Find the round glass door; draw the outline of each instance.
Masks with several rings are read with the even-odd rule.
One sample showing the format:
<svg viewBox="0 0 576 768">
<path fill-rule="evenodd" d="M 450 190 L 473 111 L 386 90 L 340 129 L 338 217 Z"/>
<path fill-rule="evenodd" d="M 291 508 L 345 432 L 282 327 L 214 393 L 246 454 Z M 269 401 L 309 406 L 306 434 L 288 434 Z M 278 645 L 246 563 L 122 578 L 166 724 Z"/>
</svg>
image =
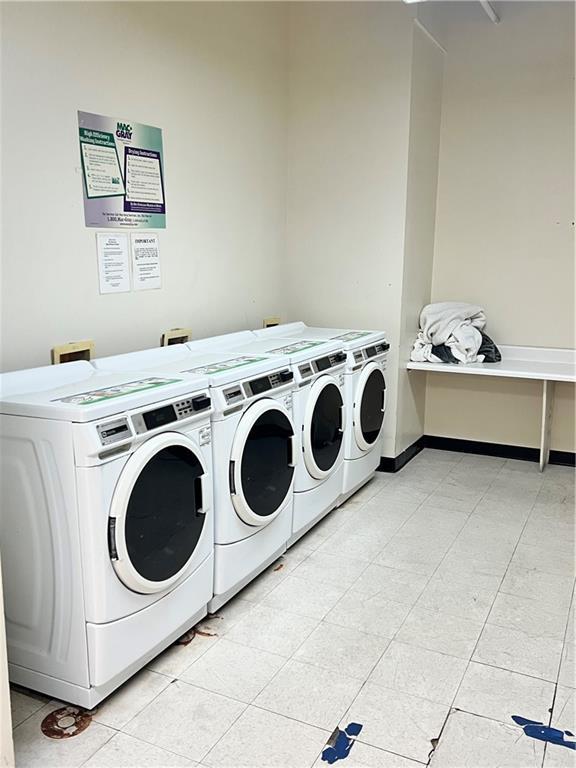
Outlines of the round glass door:
<svg viewBox="0 0 576 768">
<path fill-rule="evenodd" d="M 354 428 L 356 441 L 361 449 L 368 450 L 375 444 L 381 432 L 384 417 L 385 407 L 386 384 L 382 369 L 374 363 L 370 363 L 363 370 L 358 384 L 354 418 Z"/>
<path fill-rule="evenodd" d="M 109 540 L 113 565 L 121 579 L 127 586 L 135 591 L 147 593 L 160 591 L 177 581 L 186 570 L 201 537 L 205 522 L 202 481 L 204 470 L 199 451 L 181 435 L 165 434 L 151 439 L 135 452 L 126 465 L 118 485 L 113 502 L 119 500 L 113 507 L 117 514 L 110 517 Z"/>
<path fill-rule="evenodd" d="M 333 377 L 326 376 L 316 380 L 311 389 L 308 400 L 307 413 L 304 425 L 304 449 L 305 463 L 311 475 L 319 479 L 327 476 L 341 453 L 344 426 L 343 419 L 343 400 L 341 391 Z"/>
<path fill-rule="evenodd" d="M 280 404 L 269 398 L 257 402 L 246 411 L 238 427 L 232 453 L 231 489 L 234 506 L 241 519 L 250 525 L 264 526 L 278 515 L 291 491 L 294 473 L 293 452 L 294 429 L 288 414 Z"/>
</svg>

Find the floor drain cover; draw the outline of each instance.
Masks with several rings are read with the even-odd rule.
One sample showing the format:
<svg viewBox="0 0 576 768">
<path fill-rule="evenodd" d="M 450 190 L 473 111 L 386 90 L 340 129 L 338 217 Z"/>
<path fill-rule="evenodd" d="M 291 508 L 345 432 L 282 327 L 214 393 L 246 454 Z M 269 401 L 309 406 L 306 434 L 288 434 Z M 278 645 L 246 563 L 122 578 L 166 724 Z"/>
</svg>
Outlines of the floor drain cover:
<svg viewBox="0 0 576 768">
<path fill-rule="evenodd" d="M 70 738 L 77 735 L 86 729 L 90 724 L 92 720 L 92 715 L 80 708 L 72 706 L 67 706 L 56 710 L 45 717 L 41 724 L 41 729 L 44 735 L 53 739 L 63 739 Z"/>
</svg>

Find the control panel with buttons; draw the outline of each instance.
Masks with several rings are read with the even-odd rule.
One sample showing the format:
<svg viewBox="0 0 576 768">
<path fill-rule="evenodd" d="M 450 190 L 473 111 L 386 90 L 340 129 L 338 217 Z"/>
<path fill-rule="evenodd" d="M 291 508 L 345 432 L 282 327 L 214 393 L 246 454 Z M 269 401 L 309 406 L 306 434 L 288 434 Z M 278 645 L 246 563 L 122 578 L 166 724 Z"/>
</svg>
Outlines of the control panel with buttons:
<svg viewBox="0 0 576 768">
<path fill-rule="evenodd" d="M 192 414 L 210 407 L 210 398 L 205 395 L 200 395 L 174 404 L 174 405 L 178 418 L 183 418 Z"/>
<path fill-rule="evenodd" d="M 385 353 L 389 350 L 390 346 L 388 342 L 383 342 L 375 345 L 369 346 L 364 348 L 361 353 L 366 359 L 370 359 L 377 356 Z M 356 358 L 356 353 L 355 354 L 355 360 Z"/>
<path fill-rule="evenodd" d="M 315 372 L 322 372 L 341 365 L 346 362 L 346 354 L 343 352 L 337 352 L 337 353 L 316 359 L 312 361 L 312 367 Z"/>
<path fill-rule="evenodd" d="M 261 394 L 268 391 L 285 385 L 293 380 L 294 374 L 288 369 L 284 369 L 277 372 L 246 382 L 244 386 L 248 397 Z"/>
<path fill-rule="evenodd" d="M 136 433 L 141 434 L 147 431 L 178 421 L 189 418 L 198 413 L 208 410 L 211 406 L 211 399 L 205 392 L 192 397 L 153 409 L 132 415 L 132 420 Z"/>
</svg>

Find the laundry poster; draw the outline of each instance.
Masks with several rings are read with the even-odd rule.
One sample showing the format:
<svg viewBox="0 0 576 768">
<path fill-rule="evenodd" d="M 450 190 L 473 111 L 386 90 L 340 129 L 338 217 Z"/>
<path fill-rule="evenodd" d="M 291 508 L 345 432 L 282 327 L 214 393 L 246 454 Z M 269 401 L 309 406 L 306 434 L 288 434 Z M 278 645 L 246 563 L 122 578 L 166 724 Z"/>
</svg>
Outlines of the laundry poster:
<svg viewBox="0 0 576 768">
<path fill-rule="evenodd" d="M 166 210 L 164 179 L 162 132 L 159 128 L 129 121 L 125 116 L 115 118 L 84 112 L 78 112 L 79 139 L 84 203 L 85 224 L 89 227 L 108 228 L 143 228 L 156 229 L 165 228 Z"/>
</svg>

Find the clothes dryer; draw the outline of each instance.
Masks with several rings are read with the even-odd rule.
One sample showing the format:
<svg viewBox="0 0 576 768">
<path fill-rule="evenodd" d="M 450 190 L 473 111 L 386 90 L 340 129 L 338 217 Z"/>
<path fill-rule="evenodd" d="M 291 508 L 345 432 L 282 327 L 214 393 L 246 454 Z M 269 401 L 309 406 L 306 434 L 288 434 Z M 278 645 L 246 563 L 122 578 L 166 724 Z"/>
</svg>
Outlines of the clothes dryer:
<svg viewBox="0 0 576 768">
<path fill-rule="evenodd" d="M 254 332 L 258 338 L 278 341 L 288 337 L 328 340 L 341 344 L 346 352 L 346 365 L 344 373 L 344 387 L 345 401 L 350 417 L 347 422 L 344 439 L 344 461 L 341 503 L 348 498 L 371 478 L 379 465 L 381 457 L 384 418 L 386 407 L 386 379 L 385 375 L 389 345 L 384 331 L 375 331 L 310 327 L 301 322 L 296 322 L 259 330 Z"/>
<path fill-rule="evenodd" d="M 186 343 L 196 355 L 206 348 L 226 350 L 235 355 L 261 355 L 289 360 L 295 383 L 293 415 L 298 443 L 295 467 L 293 520 L 289 546 L 338 505 L 342 493 L 344 441 L 347 415 L 344 400 L 344 373 L 346 357 L 341 343 L 329 340 L 300 338 L 260 339 L 254 336 L 247 342 L 246 332 Z"/>
<path fill-rule="evenodd" d="M 296 440 L 292 415 L 293 375 L 286 357 L 211 351 L 209 344 L 195 354 L 185 345 L 175 345 L 96 360 L 95 365 L 106 369 L 123 370 L 142 367 L 161 376 L 207 377 L 213 404 L 212 425 L 215 528 L 214 569 L 214 594 L 208 606 L 214 612 L 285 551 L 291 531 Z M 245 338 L 253 339 L 248 331 Z"/>
<path fill-rule="evenodd" d="M 82 361 L 0 375 L 0 446 L 1 484 L 0 526 L 10 678 L 13 682 L 90 709 L 204 616 L 213 591 L 213 525 L 212 502 L 211 404 L 207 378 L 98 371 L 87 362 Z"/>
</svg>

